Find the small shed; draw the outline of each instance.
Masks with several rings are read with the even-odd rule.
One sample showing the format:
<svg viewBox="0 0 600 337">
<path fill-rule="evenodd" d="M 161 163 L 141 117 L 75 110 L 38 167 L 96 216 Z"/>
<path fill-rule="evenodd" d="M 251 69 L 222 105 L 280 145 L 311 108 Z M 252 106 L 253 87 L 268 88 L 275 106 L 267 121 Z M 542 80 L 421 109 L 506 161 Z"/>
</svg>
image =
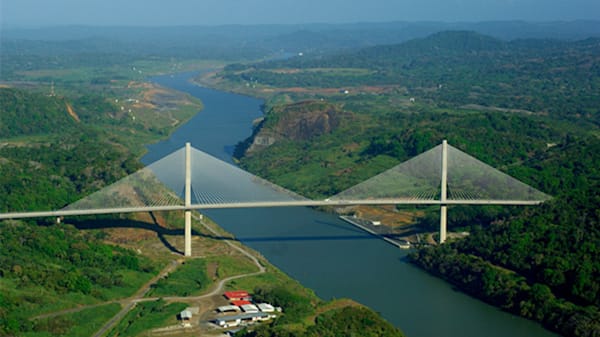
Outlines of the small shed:
<svg viewBox="0 0 600 337">
<path fill-rule="evenodd" d="M 189 321 L 192 317 L 192 313 L 191 311 L 186 309 L 180 313 L 180 317 L 183 321 L 187 320 Z"/>
<path fill-rule="evenodd" d="M 186 310 L 181 311 L 179 315 L 182 322 L 182 325 L 186 327 L 191 326 L 192 311 L 186 309 Z"/>
</svg>

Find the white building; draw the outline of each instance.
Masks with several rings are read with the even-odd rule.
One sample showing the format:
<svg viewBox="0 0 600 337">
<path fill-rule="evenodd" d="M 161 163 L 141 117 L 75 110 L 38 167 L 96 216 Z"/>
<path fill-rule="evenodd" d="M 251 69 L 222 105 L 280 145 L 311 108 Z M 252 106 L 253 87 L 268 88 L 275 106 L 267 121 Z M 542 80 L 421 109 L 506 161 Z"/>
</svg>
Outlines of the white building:
<svg viewBox="0 0 600 337">
<path fill-rule="evenodd" d="M 239 326 L 242 322 L 246 324 L 252 324 L 256 322 L 265 321 L 275 317 L 274 315 L 270 315 L 265 313 L 257 312 L 255 313 L 248 313 L 232 316 L 228 316 L 220 317 L 216 318 L 214 322 L 221 327 L 227 328 Z"/>
<path fill-rule="evenodd" d="M 262 312 L 274 312 L 275 310 L 275 309 L 271 304 L 265 303 L 261 303 L 257 304 L 257 306 L 260 310 Z"/>
<path fill-rule="evenodd" d="M 181 317 L 182 325 L 185 327 L 191 327 L 191 323 L 192 313 L 191 311 L 187 309 L 179 313 L 180 319 Z"/>
<path fill-rule="evenodd" d="M 237 306 L 233 305 L 224 305 L 226 306 L 221 306 L 217 308 L 217 311 L 222 313 L 225 312 L 239 312 L 240 310 L 241 309 Z"/>
<path fill-rule="evenodd" d="M 255 313 L 259 312 L 259 310 L 257 306 L 253 304 L 245 304 L 239 307 L 245 312 L 248 313 Z"/>
</svg>

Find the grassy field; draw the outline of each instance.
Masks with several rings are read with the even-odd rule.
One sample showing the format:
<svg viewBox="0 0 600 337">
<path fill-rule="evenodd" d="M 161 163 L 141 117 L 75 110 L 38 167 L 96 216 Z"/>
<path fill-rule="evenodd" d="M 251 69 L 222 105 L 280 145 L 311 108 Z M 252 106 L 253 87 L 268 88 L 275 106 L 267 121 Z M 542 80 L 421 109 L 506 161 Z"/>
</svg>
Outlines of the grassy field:
<svg viewBox="0 0 600 337">
<path fill-rule="evenodd" d="M 26 333 L 22 337 L 36 337 L 55 336 L 59 335 L 77 337 L 87 337 L 93 335 L 103 324 L 117 313 L 121 308 L 120 304 L 113 303 L 83 310 L 78 312 L 73 313 L 57 317 L 36 320 L 34 324 L 34 331 Z"/>
<path fill-rule="evenodd" d="M 40 286 L 29 287 L 25 288 L 17 287 L 11 279 L 4 279 L 0 280 L 0 288 L 4 295 L 17 298 L 22 297 L 27 299 L 27 303 L 33 303 L 37 305 L 26 308 L 30 315 L 44 314 L 75 307 L 79 305 L 88 305 L 110 300 L 128 297 L 134 294 L 145 282 L 149 281 L 153 274 L 130 271 L 120 273 L 123 277 L 123 283 L 120 287 L 104 288 L 96 288 L 92 290 L 91 296 L 77 292 L 59 293 L 44 288 Z"/>
<path fill-rule="evenodd" d="M 257 271 L 257 266 L 246 257 L 239 255 L 225 255 L 221 256 L 211 256 L 206 258 L 207 265 L 213 267 L 212 277 L 216 279 L 221 279 L 236 275 L 252 273 Z"/>
<path fill-rule="evenodd" d="M 191 259 L 193 260 L 188 260 L 175 271 L 153 285 L 151 289 L 145 296 L 149 297 L 178 296 L 190 296 L 200 294 L 208 288 L 212 283 L 207 274 L 206 267 L 206 261 L 203 259 Z"/>
<path fill-rule="evenodd" d="M 108 81 L 114 85 L 124 83 L 121 81 L 144 81 L 150 76 L 173 73 L 193 71 L 197 71 L 203 69 L 213 69 L 221 67 L 225 64 L 218 60 L 175 60 L 175 61 L 160 59 L 141 59 L 130 62 L 130 64 L 118 64 L 100 67 L 94 66 L 83 66 L 74 68 L 56 69 L 48 69 L 21 71 L 17 73 L 26 81 L 33 81 L 46 83 L 48 91 L 52 82 L 56 83 L 56 93 L 61 94 L 61 83 L 67 84 L 75 82 L 84 83 Z"/>
<path fill-rule="evenodd" d="M 177 324 L 177 314 L 188 306 L 182 303 L 174 303 L 168 304 L 162 300 L 140 303 L 123 318 L 116 327 L 111 330 L 106 336 L 137 336 L 144 332 L 157 328 Z"/>
</svg>

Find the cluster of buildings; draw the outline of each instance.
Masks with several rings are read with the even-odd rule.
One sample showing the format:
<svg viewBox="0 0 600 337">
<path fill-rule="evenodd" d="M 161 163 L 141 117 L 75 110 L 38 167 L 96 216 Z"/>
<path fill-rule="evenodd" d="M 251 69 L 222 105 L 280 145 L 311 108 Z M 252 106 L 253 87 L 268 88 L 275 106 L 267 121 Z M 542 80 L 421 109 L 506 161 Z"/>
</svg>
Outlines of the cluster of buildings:
<svg viewBox="0 0 600 337">
<path fill-rule="evenodd" d="M 269 320 L 276 317 L 275 312 L 281 312 L 281 308 L 276 308 L 272 305 L 268 303 L 254 303 L 252 298 L 248 292 L 244 291 L 230 291 L 224 293 L 224 297 L 228 300 L 230 304 L 218 307 L 216 310 L 219 315 L 215 318 L 214 323 L 221 327 L 226 328 L 235 327 L 243 325 L 247 325 Z"/>
</svg>

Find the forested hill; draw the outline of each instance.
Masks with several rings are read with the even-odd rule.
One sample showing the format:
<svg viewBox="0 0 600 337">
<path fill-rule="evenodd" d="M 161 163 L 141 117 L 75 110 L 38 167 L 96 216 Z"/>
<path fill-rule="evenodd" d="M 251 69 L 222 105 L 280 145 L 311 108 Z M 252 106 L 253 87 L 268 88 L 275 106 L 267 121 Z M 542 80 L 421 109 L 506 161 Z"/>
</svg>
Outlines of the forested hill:
<svg viewBox="0 0 600 337">
<path fill-rule="evenodd" d="M 59 208 L 94 190 L 131 172 L 139 167 L 133 156 L 125 149 L 112 145 L 109 138 L 93 126 L 86 125 L 86 119 L 99 118 L 98 111 L 105 108 L 106 103 L 90 100 L 93 96 L 78 98 L 75 103 L 70 103 L 68 99 L 60 97 L 53 97 L 20 89 L 0 88 L 0 211 L 46 210 Z"/>
<path fill-rule="evenodd" d="M 31 93 L 20 89 L 4 88 L 0 88 L 0 138 L 5 138 L 17 136 L 23 136 L 52 133 L 58 130 L 65 131 L 71 131 L 77 123 L 74 117 L 68 114 L 67 102 L 63 99 L 39 94 Z"/>
<path fill-rule="evenodd" d="M 466 31 L 446 31 L 433 34 L 424 38 L 411 40 L 401 44 L 377 46 L 359 51 L 355 54 L 359 64 L 364 66 L 376 64 L 386 65 L 394 67 L 402 66 L 409 60 L 422 56 L 454 56 L 458 54 L 464 56 L 487 52 L 495 52 L 508 51 L 511 46 L 511 42 L 507 42 L 496 38 L 474 32 Z M 368 58 L 374 59 L 374 62 L 369 62 Z"/>
<path fill-rule="evenodd" d="M 600 214 L 597 209 L 600 202 L 600 40 L 595 38 L 573 41 L 539 39 L 506 41 L 468 31 L 449 31 L 395 45 L 378 46 L 326 57 L 299 56 L 286 60 L 228 66 L 216 80 L 247 93 L 268 97 L 265 120 L 254 135 L 270 142 L 255 141 L 240 161 L 243 167 L 302 195 L 333 195 L 421 153 L 447 139 L 450 144 L 526 183 L 553 196 L 544 206 L 532 208 L 502 208 L 452 207 L 448 213 L 450 229 L 471 232 L 467 239 L 421 250 L 414 254 L 413 261 L 429 271 L 448 280 L 464 291 L 511 312 L 540 322 L 565 336 L 598 336 L 600 332 Z M 282 119 L 297 110 L 298 101 L 305 101 L 304 106 L 328 104 L 343 117 L 329 132 L 298 140 L 281 137 Z M 420 227 L 436 231 L 439 224 L 439 210 L 426 214 L 417 221 Z M 295 117 L 309 120 L 307 112 Z"/>
<path fill-rule="evenodd" d="M 0 88 L 0 212 L 52 210 L 58 209 L 130 173 L 139 167 L 135 156 L 126 148 L 115 144 L 116 136 L 111 137 L 102 129 L 110 123 L 107 114 L 115 110 L 96 95 L 90 94 L 71 99 L 39 93 L 39 89 Z M 86 324 L 59 315 L 48 320 L 31 320 L 32 316 L 61 308 L 74 308 L 83 304 L 100 303 L 120 293 L 134 293 L 138 280 L 147 280 L 153 276 L 155 268 L 149 260 L 131 250 L 104 243 L 105 233 L 96 231 L 80 231 L 69 225 L 51 226 L 42 218 L 31 222 L 7 220 L 0 223 L 0 336 L 74 336 L 69 331 Z M 91 119 L 104 121 L 97 126 L 86 124 Z"/>
<path fill-rule="evenodd" d="M 586 117 L 600 124 L 597 102 L 600 100 L 600 39 L 593 38 L 577 41 L 537 40 L 516 40 L 507 42 L 473 32 L 459 31 L 449 31 L 395 45 L 378 46 L 327 57 L 295 57 L 291 59 L 267 62 L 249 65 L 231 65 L 221 75 L 227 80 L 279 87 L 339 88 L 361 90 L 360 86 L 378 86 L 395 87 L 401 92 L 440 106 L 457 107 L 472 104 L 495 108 L 515 109 L 542 114 L 550 113 L 558 116 L 572 118 Z"/>
</svg>

